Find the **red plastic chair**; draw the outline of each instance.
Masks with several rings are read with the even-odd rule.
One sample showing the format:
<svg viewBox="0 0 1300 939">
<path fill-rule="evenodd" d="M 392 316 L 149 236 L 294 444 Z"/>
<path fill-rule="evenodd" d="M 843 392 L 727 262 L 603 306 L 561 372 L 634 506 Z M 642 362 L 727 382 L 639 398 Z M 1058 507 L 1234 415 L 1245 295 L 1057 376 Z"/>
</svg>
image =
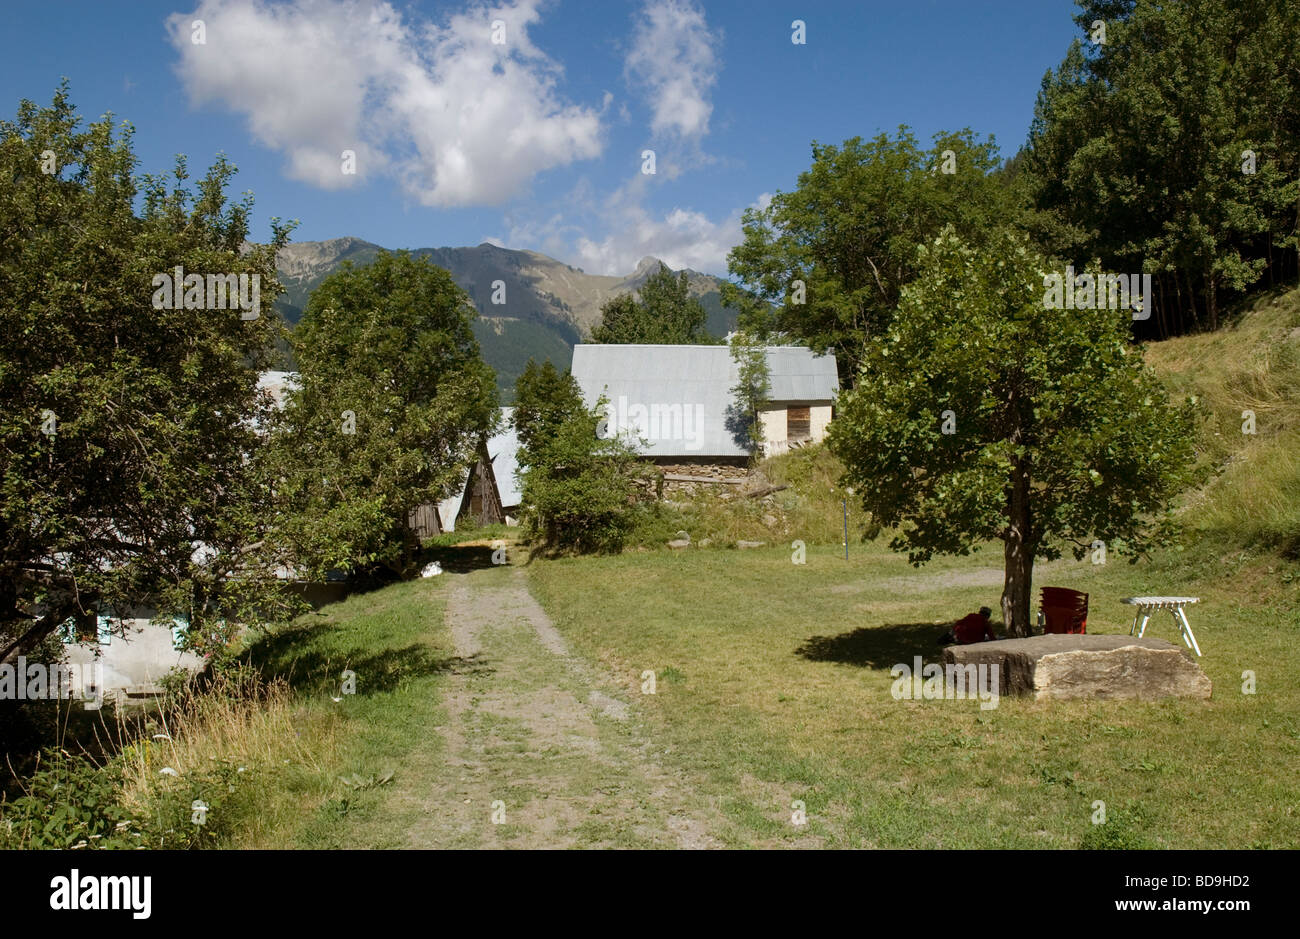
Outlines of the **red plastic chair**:
<svg viewBox="0 0 1300 939">
<path fill-rule="evenodd" d="M 1069 588 L 1043 587 L 1041 591 L 1040 610 L 1040 621 L 1043 626 L 1044 634 L 1085 634 L 1089 595 Z"/>
</svg>

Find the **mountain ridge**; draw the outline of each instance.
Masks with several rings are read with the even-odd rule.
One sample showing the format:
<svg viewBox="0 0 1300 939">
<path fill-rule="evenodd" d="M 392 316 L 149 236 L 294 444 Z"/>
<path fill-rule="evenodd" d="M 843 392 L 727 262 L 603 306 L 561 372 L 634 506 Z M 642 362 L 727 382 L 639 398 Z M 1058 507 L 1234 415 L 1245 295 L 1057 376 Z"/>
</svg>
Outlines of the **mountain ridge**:
<svg viewBox="0 0 1300 939">
<path fill-rule="evenodd" d="M 500 389 L 507 393 L 530 358 L 552 361 L 559 368 L 568 369 L 573 345 L 584 340 L 599 321 L 601 304 L 621 293 L 636 293 L 661 262 L 653 256 L 643 257 L 632 272 L 626 276 L 592 274 L 541 253 L 525 249 L 511 249 L 485 242 L 476 246 L 409 249 L 413 257 L 426 257 L 449 271 L 456 283 L 466 291 L 480 315 L 474 326 L 485 360 L 496 370 Z M 332 239 L 292 243 L 276 254 L 280 281 L 286 288 L 275 307 L 291 326 L 299 321 L 312 291 L 323 279 L 348 260 L 359 266 L 370 263 L 383 247 L 351 235 Z M 686 269 L 691 294 L 699 298 L 709 314 L 708 331 L 720 337 L 735 326 L 735 312 L 722 308 L 718 277 Z M 504 286 L 504 295 L 494 286 L 497 282 Z"/>
</svg>

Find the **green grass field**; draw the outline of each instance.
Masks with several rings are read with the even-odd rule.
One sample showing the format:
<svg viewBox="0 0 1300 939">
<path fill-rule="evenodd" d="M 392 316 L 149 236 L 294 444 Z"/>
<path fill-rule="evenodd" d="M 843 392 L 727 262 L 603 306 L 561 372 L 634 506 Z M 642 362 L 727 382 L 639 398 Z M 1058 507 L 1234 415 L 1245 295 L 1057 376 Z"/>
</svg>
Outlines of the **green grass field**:
<svg viewBox="0 0 1300 939">
<path fill-rule="evenodd" d="M 940 561 L 918 571 L 881 546 L 852 546 L 848 562 L 836 547 L 810 548 L 804 565 L 793 564 L 789 549 L 698 550 L 536 563 L 529 568 L 533 587 L 561 630 L 581 653 L 626 677 L 629 694 L 638 692 L 643 670 L 657 671 L 657 694 L 635 696 L 666 750 L 726 812 L 728 844 L 741 846 L 807 843 L 835 847 L 1118 847 L 1205 848 L 1300 846 L 1300 785 L 1291 769 L 1300 757 L 1300 683 L 1293 661 L 1300 589 L 1239 558 L 1183 565 L 1177 555 L 1152 564 L 1058 562 L 1038 571 L 1035 583 L 1076 587 L 1092 594 L 1089 632 L 1128 632 L 1129 615 L 1119 598 L 1145 592 L 1191 592 L 1203 598 L 1191 617 L 1215 691 L 1210 702 L 1033 702 L 1004 698 L 996 709 L 981 710 L 977 701 L 898 701 L 891 696 L 891 665 L 937 658 L 939 625 L 984 604 L 995 607 L 1001 581 L 997 553 Z M 1171 623 L 1156 621 L 1147 634 L 1179 641 Z M 807 804 L 808 825 L 791 824 L 793 800 Z M 1246 669 L 1256 673 L 1256 694 L 1241 693 Z M 1097 800 L 1106 803 L 1107 824 L 1092 825 Z"/>
<path fill-rule="evenodd" d="M 1000 546 L 914 568 L 879 541 L 860 543 L 863 517 L 852 512 L 849 559 L 843 557 L 837 465 L 821 450 L 771 460 L 766 476 L 783 485 L 777 530 L 766 527 L 757 503 L 699 500 L 668 513 L 643 541 L 653 547 L 609 557 L 534 561 L 525 567 L 529 584 L 576 656 L 619 686 L 656 761 L 689 788 L 716 843 L 738 846 L 1300 848 L 1300 675 L 1294 661 L 1300 620 L 1300 448 L 1300 292 L 1259 298 L 1223 331 L 1147 346 L 1147 358 L 1175 392 L 1199 395 L 1206 417 L 1197 446 L 1206 480 L 1181 501 L 1184 543 L 1132 566 L 1113 554 L 1105 565 L 1065 560 L 1036 568 L 1035 585 L 1071 586 L 1091 594 L 1090 633 L 1126 633 L 1131 619 L 1121 597 L 1149 592 L 1199 595 L 1190 615 L 1215 692 L 1209 702 L 1036 702 L 1006 698 L 986 711 L 974 700 L 894 700 L 891 666 L 939 656 L 935 639 L 946 623 L 985 604 L 997 609 L 1002 580 Z M 446 577 L 357 596 L 259 653 L 272 674 L 325 673 L 359 661 L 407 672 L 339 706 L 324 689 L 298 683 L 307 727 L 328 751 L 325 773 L 280 827 L 302 845 L 397 844 L 412 819 L 400 800 L 341 788 L 337 775 L 398 769 L 394 787 L 445 783 L 439 735 L 449 672 L 456 667 L 443 608 Z M 555 665 L 537 664 L 533 675 L 503 669 L 481 691 L 522 697 L 557 683 Z M 653 548 L 680 525 L 719 547 L 673 552 Z M 523 766 L 505 750 L 482 757 L 490 773 L 510 776 Z M 467 533 L 429 543 L 454 571 L 456 554 Z M 565 844 L 609 844 L 607 818 Z M 493 641 L 500 656 L 516 654 L 531 640 L 505 632 Z M 1168 618 L 1154 620 L 1147 635 L 1180 641 Z M 742 537 L 769 541 L 766 549 L 736 551 L 721 546 Z M 806 564 L 793 564 L 790 542 L 807 541 Z M 1245 409 L 1256 414 L 1256 434 L 1240 433 Z M 641 693 L 644 671 L 656 672 L 656 694 Z M 796 799 L 806 807 L 808 825 L 791 824 Z M 562 791 L 553 773 L 542 773 L 548 792 Z M 632 836 L 612 842 L 643 846 L 654 841 Z M 1255 694 L 1243 693 L 1246 671 L 1254 674 Z M 494 843 L 481 833 L 463 845 Z"/>
</svg>

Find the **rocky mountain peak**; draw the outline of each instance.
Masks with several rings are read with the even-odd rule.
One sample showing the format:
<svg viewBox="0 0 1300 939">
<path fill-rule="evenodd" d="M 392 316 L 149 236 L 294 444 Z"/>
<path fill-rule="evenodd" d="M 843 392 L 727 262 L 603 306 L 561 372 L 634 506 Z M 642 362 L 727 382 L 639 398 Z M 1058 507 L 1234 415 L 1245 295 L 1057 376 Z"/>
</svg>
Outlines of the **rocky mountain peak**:
<svg viewBox="0 0 1300 939">
<path fill-rule="evenodd" d="M 650 275 L 657 272 L 661 262 L 658 258 L 651 256 L 644 256 L 637 264 L 634 272 L 632 276 L 633 279 Z"/>
</svg>

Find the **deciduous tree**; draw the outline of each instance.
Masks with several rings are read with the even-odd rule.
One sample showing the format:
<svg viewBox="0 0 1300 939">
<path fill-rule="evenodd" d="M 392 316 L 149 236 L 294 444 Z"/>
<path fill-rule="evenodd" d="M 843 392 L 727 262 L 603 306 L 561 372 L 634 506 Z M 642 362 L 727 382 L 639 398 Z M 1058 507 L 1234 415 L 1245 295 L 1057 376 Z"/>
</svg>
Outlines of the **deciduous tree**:
<svg viewBox="0 0 1300 939">
<path fill-rule="evenodd" d="M 546 551 L 618 551 L 632 526 L 636 496 L 635 479 L 642 471 L 631 442 L 609 431 L 602 397 L 592 409 L 585 408 L 578 383 L 569 373 L 559 374 L 549 362 L 539 369 L 531 363 L 516 385 L 515 425 L 521 442 L 517 457 L 521 469 L 524 530 Z"/>
<path fill-rule="evenodd" d="M 625 293 L 613 297 L 602 306 L 602 320 L 592 330 L 592 341 L 598 343 L 692 344 L 713 342 L 705 330 L 707 312 L 699 300 L 691 295 L 687 273 L 683 271 L 676 275 L 661 262 L 658 270 L 647 279 L 638 292 L 639 298 Z"/>
<path fill-rule="evenodd" d="M 1000 231 L 985 248 L 970 248 L 949 229 L 920 253 L 921 275 L 906 288 L 891 327 L 869 345 L 856 387 L 842 394 L 829 434 L 830 446 L 846 465 L 845 482 L 861 494 L 863 505 L 881 525 L 896 529 L 891 545 L 919 565 L 937 554 L 967 554 L 993 539 L 1004 543 L 1003 619 L 1015 635 L 1029 634 L 1032 566 L 1036 558 L 1054 559 L 1068 546 L 1080 558 L 1095 539 L 1136 556 L 1164 537 L 1170 500 L 1189 482 L 1194 440 L 1192 404 L 1175 405 L 1129 341 L 1129 311 L 1046 309 L 1044 275 L 1053 268 L 1023 237 Z"/>
<path fill-rule="evenodd" d="M 319 575 L 330 569 L 359 570 L 379 566 L 405 577 L 412 573 L 417 545 L 407 519 L 415 507 L 444 499 L 460 484 L 482 436 L 492 431 L 498 416 L 494 374 L 482 360 L 472 329 L 475 308 L 447 271 L 405 252 L 381 252 L 371 264 L 357 268 L 348 263 L 325 279 L 313 293 L 294 336 L 294 349 L 300 368 L 298 386 L 291 391 L 274 433 L 280 504 L 280 532 L 298 568 Z"/>
<path fill-rule="evenodd" d="M 83 128 L 64 85 L 47 108 L 23 101 L 14 120 L 0 123 L 0 660 L 7 661 L 32 649 L 69 618 L 92 619 L 95 612 L 124 614 L 138 604 L 189 617 L 194 628 L 266 612 L 259 599 L 229 586 L 257 579 L 249 548 L 260 540 L 266 517 L 256 476 L 258 440 L 253 423 L 267 403 L 258 398 L 257 372 L 268 365 L 280 327 L 270 308 L 277 291 L 275 251 L 287 241 L 289 228 L 275 220 L 266 245 L 247 244 L 251 196 L 231 205 L 224 194 L 235 168 L 221 157 L 191 192 L 184 158 L 172 174 L 137 177 L 130 125 L 114 128 L 111 116 Z M 154 278 L 179 267 L 191 275 L 242 275 L 259 279 L 261 306 L 256 318 L 198 301 L 187 290 L 159 309 Z"/>
<path fill-rule="evenodd" d="M 882 134 L 868 141 L 853 137 L 840 146 L 812 143 L 812 166 L 800 175 L 794 191 L 776 193 L 767 207 L 746 210 L 742 222 L 745 240 L 729 254 L 729 270 L 738 283 L 722 285 L 723 302 L 739 311 L 741 327 L 762 339 L 779 333 L 820 353 L 835 350 L 842 386 L 852 385 L 865 344 L 889 325 L 902 288 L 916 275 L 915 249 L 949 223 L 975 243 L 1009 212 L 1006 186 L 993 172 L 999 163 L 993 139 L 979 141 L 969 130 L 936 134 L 931 149 L 923 149 L 905 126 L 893 137 Z"/>
</svg>

